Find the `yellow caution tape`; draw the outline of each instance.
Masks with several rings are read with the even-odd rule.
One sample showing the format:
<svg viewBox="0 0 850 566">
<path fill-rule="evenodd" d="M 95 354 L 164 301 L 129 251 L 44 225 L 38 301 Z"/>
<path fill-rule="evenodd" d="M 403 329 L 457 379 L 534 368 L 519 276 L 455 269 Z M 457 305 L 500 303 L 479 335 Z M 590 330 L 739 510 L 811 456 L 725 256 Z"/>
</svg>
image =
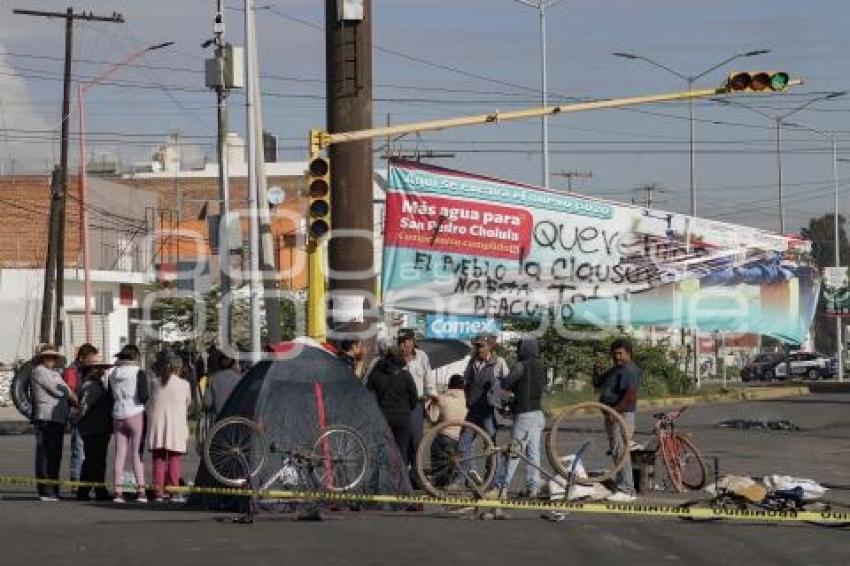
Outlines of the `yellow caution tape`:
<svg viewBox="0 0 850 566">
<path fill-rule="evenodd" d="M 749 509 L 683 505 L 677 504 L 629 503 L 480 499 L 459 497 L 439 498 L 411 495 L 367 494 L 348 492 L 281 490 L 268 490 L 262 491 L 239 488 L 184 486 L 166 486 L 164 490 L 170 493 L 216 495 L 309 501 L 395 504 L 415 504 L 484 508 L 495 508 L 534 511 L 550 511 L 610 515 L 681 518 L 697 520 L 719 519 L 752 522 L 809 522 L 832 526 L 850 525 L 850 512 L 824 511 Z M 53 485 L 70 488 L 85 487 L 112 487 L 106 483 L 39 479 L 31 477 L 0 476 L 0 483 L 22 485 Z M 144 489 L 153 489 L 152 485 Z"/>
</svg>

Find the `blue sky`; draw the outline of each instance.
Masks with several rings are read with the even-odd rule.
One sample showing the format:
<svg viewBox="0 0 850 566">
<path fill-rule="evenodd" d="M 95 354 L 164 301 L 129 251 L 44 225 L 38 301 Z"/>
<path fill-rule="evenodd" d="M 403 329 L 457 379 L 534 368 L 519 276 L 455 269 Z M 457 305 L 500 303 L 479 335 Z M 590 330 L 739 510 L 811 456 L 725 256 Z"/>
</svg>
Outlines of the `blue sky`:
<svg viewBox="0 0 850 566">
<path fill-rule="evenodd" d="M 846 31 L 850 5 L 838 0 L 679 0 L 567 0 L 552 9 L 548 17 L 550 97 L 614 97 L 680 90 L 684 82 L 644 63 L 612 57 L 612 51 L 629 51 L 653 58 L 686 74 L 695 74 L 735 53 L 764 47 L 772 53 L 733 64 L 706 77 L 701 84 L 715 86 L 732 69 L 784 69 L 808 82 L 785 96 L 751 96 L 737 100 L 772 115 L 787 112 L 823 92 L 850 89 L 846 59 L 850 44 Z M 539 97 L 538 13 L 511 0 L 374 0 L 375 45 L 432 62 L 428 65 L 381 50 L 374 52 L 375 123 L 403 122 L 533 106 Z M 77 59 L 75 70 L 82 78 L 99 72 L 105 65 L 145 45 L 172 40 L 175 47 L 152 54 L 139 63 L 157 68 L 125 68 L 114 79 L 134 86 L 99 85 L 87 98 L 88 126 L 95 151 L 116 154 L 126 163 L 145 160 L 169 132 L 178 128 L 197 155 L 214 156 L 215 111 L 213 94 L 203 90 L 201 42 L 211 34 L 214 0 L 75 1 L 76 8 L 104 13 L 121 12 L 127 20 L 123 25 L 87 23 L 78 26 L 75 45 Z M 601 111 L 559 117 L 550 120 L 551 170 L 593 170 L 593 179 L 576 181 L 586 193 L 629 202 L 637 186 L 656 182 L 666 189 L 657 206 L 675 211 L 688 211 L 687 104 L 671 103 L 638 109 Z M 43 172 L 58 152 L 50 134 L 59 122 L 63 41 L 61 22 L 9 15 L 14 7 L 63 10 L 68 3 L 52 0 L 1 1 L 0 32 L 0 163 Z M 702 100 L 696 103 L 698 213 L 702 216 L 769 228 L 777 228 L 774 123 L 755 113 Z M 322 25 L 323 3 L 319 0 L 269 0 L 257 14 L 266 127 L 279 135 L 283 159 L 304 158 L 307 129 L 324 124 L 324 34 L 310 25 Z M 439 160 L 440 165 L 527 182 L 541 182 L 538 120 L 410 136 L 399 143 L 408 151 L 420 148 L 456 153 L 456 158 Z M 796 231 L 809 217 L 832 210 L 831 159 L 827 141 L 814 134 L 786 129 L 785 175 L 788 231 Z M 790 120 L 843 133 L 850 158 L 850 95 L 805 109 Z M 242 42 L 242 12 L 227 10 L 229 40 Z M 843 212 L 847 212 L 850 162 L 839 164 Z M 238 92 L 232 99 L 234 130 L 245 129 Z"/>
</svg>

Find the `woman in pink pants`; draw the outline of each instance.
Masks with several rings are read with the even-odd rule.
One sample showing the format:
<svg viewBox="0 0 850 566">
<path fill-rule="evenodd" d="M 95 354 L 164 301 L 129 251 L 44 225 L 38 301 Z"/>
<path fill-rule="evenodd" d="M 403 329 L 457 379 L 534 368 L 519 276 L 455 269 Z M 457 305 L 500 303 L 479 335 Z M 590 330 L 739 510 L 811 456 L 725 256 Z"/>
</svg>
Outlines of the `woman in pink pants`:
<svg viewBox="0 0 850 566">
<path fill-rule="evenodd" d="M 144 489 L 144 471 L 139 449 L 142 440 L 144 411 L 148 395 L 147 380 L 144 371 L 140 369 L 138 349 L 125 347 L 117 356 L 118 362 L 108 375 L 109 389 L 113 398 L 113 426 L 115 446 L 114 472 L 115 503 L 124 503 L 123 491 L 124 485 L 124 467 L 129 448 L 135 480 L 138 491 L 137 502 L 146 503 L 147 501 Z"/>
<path fill-rule="evenodd" d="M 147 443 L 153 455 L 153 472 L 157 501 L 163 501 L 165 496 L 165 486 L 180 486 L 182 457 L 186 451 L 188 437 L 188 410 L 191 403 L 191 389 L 189 383 L 180 377 L 183 364 L 182 358 L 171 354 L 157 377 L 151 380 L 151 399 L 148 412 L 148 434 Z M 171 498 L 175 502 L 181 502 L 185 499 L 179 494 Z"/>
</svg>

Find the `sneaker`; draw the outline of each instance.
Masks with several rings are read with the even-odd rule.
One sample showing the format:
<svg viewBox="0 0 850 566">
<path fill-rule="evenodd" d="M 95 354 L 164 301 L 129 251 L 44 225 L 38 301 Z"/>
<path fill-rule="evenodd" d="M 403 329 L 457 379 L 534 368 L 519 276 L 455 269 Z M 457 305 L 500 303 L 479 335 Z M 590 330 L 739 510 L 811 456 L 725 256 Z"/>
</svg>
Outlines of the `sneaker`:
<svg viewBox="0 0 850 566">
<path fill-rule="evenodd" d="M 182 494 L 178 494 L 171 497 L 171 501 L 172 503 L 181 504 L 185 504 L 187 501 L 185 497 Z"/>
<path fill-rule="evenodd" d="M 141 493 L 143 494 L 139 494 L 135 500 L 137 503 L 141 503 L 144 504 L 148 503 L 148 499 L 146 495 L 147 494 Z"/>
<path fill-rule="evenodd" d="M 60 500 L 58 497 L 54 496 L 41 496 L 40 495 L 39 500 L 43 502 L 59 502 Z"/>
<path fill-rule="evenodd" d="M 117 495 L 113 498 L 113 502 L 118 504 L 122 504 L 126 503 L 126 501 L 123 497 L 122 495 Z"/>
<path fill-rule="evenodd" d="M 636 496 L 623 492 L 619 491 L 612 494 L 605 499 L 611 502 L 626 503 L 633 502 L 637 499 Z"/>
</svg>

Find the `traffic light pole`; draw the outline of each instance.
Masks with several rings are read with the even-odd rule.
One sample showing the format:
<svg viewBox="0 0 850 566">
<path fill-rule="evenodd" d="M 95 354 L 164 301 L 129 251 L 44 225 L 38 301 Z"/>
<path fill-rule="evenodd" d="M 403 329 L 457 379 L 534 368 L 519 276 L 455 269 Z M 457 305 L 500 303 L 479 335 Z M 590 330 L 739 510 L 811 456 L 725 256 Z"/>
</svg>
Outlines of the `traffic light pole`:
<svg viewBox="0 0 850 566">
<path fill-rule="evenodd" d="M 481 125 L 544 116 L 672 101 L 711 97 L 729 94 L 729 90 L 725 87 L 694 90 L 526 109 L 502 113 L 498 112 L 431 121 L 331 133 L 319 130 L 310 130 L 309 143 L 311 159 L 321 150 L 328 148 L 334 173 L 332 183 L 332 215 L 334 226 L 347 229 L 357 228 L 368 231 L 374 230 L 372 207 L 363 205 L 373 201 L 371 174 L 371 144 L 353 143 L 407 134 L 466 126 Z M 323 337 L 324 320 L 324 267 L 321 261 L 321 251 L 318 246 L 309 251 L 308 322 L 312 337 Z M 333 237 L 331 241 L 330 265 L 332 269 L 346 271 L 374 271 L 372 245 L 365 245 L 362 239 L 341 245 L 341 241 L 354 239 Z M 352 92 L 346 102 L 337 90 L 344 61 L 339 60 L 339 66 L 328 64 L 329 125 L 331 130 L 342 129 L 343 124 L 356 127 L 356 123 L 362 123 L 363 114 L 357 114 L 348 106 L 361 99 Z M 333 45 L 331 30 L 339 25 L 335 20 L 331 21 L 330 16 L 335 14 L 336 2 L 330 1 L 327 5 L 328 53 L 338 57 L 341 45 Z M 331 288 L 344 288 L 339 283 L 354 283 L 348 289 L 361 289 L 371 294 L 374 290 L 374 277 L 362 280 L 331 280 Z M 802 80 L 788 81 L 788 86 L 802 85 Z M 371 116 L 371 105 L 363 105 L 368 107 Z"/>
<path fill-rule="evenodd" d="M 633 97 L 599 100 L 572 104 L 541 107 L 505 112 L 496 111 L 492 113 L 406 124 L 336 133 L 317 131 L 311 133 L 311 142 L 322 149 L 338 144 L 367 140 L 382 137 L 395 136 L 467 126 L 481 125 L 539 117 L 545 115 L 554 115 L 596 110 L 625 107 L 665 102 L 713 97 L 733 94 L 725 86 L 711 89 L 702 89 Z M 803 84 L 802 80 L 796 79 L 789 81 L 788 86 L 798 86 Z"/>
</svg>

